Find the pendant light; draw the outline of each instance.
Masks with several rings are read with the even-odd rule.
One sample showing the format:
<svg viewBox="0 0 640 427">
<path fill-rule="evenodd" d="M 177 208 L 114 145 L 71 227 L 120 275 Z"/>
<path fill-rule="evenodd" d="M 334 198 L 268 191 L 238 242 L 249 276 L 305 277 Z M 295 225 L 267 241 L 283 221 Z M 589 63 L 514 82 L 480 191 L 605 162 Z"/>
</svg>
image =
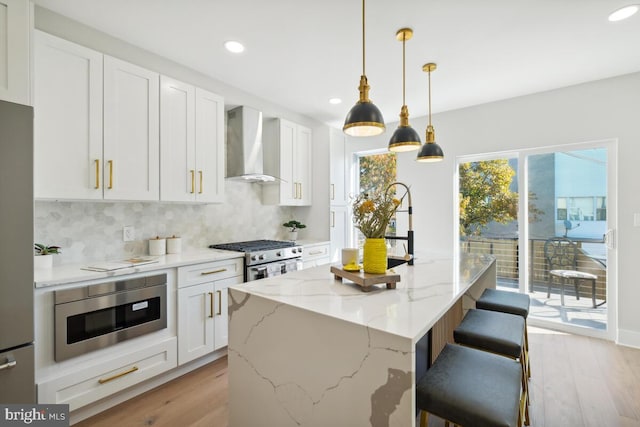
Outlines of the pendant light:
<svg viewBox="0 0 640 427">
<path fill-rule="evenodd" d="M 397 31 L 396 36 L 397 40 L 402 41 L 403 51 L 402 82 L 402 100 L 403 104 L 401 108 L 400 117 L 400 124 L 393 134 L 388 145 L 388 150 L 395 152 L 405 152 L 419 149 L 422 145 L 418 134 L 409 124 L 409 114 L 405 99 L 405 44 L 407 40 L 411 39 L 413 35 L 413 31 L 408 28 L 404 28 Z"/>
<path fill-rule="evenodd" d="M 419 152 L 416 160 L 420 162 L 435 162 L 443 160 L 444 156 L 443 152 L 439 145 L 435 141 L 435 136 L 434 129 L 431 122 L 431 72 L 436 69 L 436 63 L 428 63 L 423 66 L 423 71 L 428 72 L 428 125 L 426 131 L 426 141 Z"/>
<path fill-rule="evenodd" d="M 373 136 L 381 134 L 385 131 L 385 126 L 382 114 L 378 108 L 372 103 L 368 96 L 370 87 L 365 72 L 365 0 L 362 0 L 362 73 L 359 87 L 360 99 L 349 112 L 346 117 L 343 130 L 347 135 L 354 136 Z"/>
</svg>

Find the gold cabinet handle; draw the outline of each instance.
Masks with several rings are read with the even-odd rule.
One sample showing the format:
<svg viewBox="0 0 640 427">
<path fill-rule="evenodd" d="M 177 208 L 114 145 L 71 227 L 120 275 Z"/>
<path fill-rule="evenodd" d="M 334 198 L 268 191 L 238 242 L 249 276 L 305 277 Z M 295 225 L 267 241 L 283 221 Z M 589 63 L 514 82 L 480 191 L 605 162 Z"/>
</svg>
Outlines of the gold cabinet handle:
<svg viewBox="0 0 640 427">
<path fill-rule="evenodd" d="M 331 211 L 331 228 L 335 228 L 335 211 Z"/>
<path fill-rule="evenodd" d="M 214 304 L 214 295 L 212 292 L 208 292 L 210 299 L 210 313 L 208 317 L 211 318 L 215 317 L 214 316 L 213 310 Z"/>
<path fill-rule="evenodd" d="M 139 370 L 138 366 L 133 366 L 133 367 L 127 370 L 120 373 L 114 375 L 110 377 L 104 378 L 99 379 L 98 381 L 100 384 L 104 384 L 111 381 L 119 378 Z"/>
<path fill-rule="evenodd" d="M 325 252 L 321 250 L 317 251 L 313 251 L 309 253 L 310 257 L 312 255 L 317 255 L 322 254 Z"/>
<path fill-rule="evenodd" d="M 335 200 L 335 184 L 330 184 L 331 189 L 331 193 L 330 200 Z"/>
<path fill-rule="evenodd" d="M 113 189 L 113 160 L 109 160 L 108 162 L 109 166 L 109 182 L 108 189 Z"/>
<path fill-rule="evenodd" d="M 218 298 L 218 313 L 217 311 L 216 315 L 221 315 L 222 313 L 222 297 L 221 293 L 222 294 L 221 290 L 217 290 Z"/>
<path fill-rule="evenodd" d="M 191 194 L 194 194 L 195 192 L 195 170 L 190 170 L 191 182 Z"/>
<path fill-rule="evenodd" d="M 224 272 L 228 270 L 225 268 L 220 269 L 206 272 L 201 272 L 201 275 L 209 275 Z"/>
<path fill-rule="evenodd" d="M 298 198 L 303 199 L 303 184 L 301 183 L 299 183 L 300 189 L 300 197 Z"/>
<path fill-rule="evenodd" d="M 100 161 L 101 160 L 97 159 L 93 162 L 95 162 L 95 189 L 99 189 L 100 187 L 100 179 L 99 175 L 100 169 Z"/>
<path fill-rule="evenodd" d="M 201 169 L 199 172 L 199 194 L 202 194 L 203 192 L 203 172 Z"/>
</svg>

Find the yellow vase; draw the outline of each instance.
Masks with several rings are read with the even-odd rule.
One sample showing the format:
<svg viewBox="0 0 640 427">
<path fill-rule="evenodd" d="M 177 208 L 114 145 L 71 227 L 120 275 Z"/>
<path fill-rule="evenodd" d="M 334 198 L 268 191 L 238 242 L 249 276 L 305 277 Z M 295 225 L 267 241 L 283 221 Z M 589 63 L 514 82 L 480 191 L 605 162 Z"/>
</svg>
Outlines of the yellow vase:
<svg viewBox="0 0 640 427">
<path fill-rule="evenodd" d="M 382 274 L 386 273 L 387 267 L 387 253 L 386 242 L 384 238 L 366 238 L 363 248 L 363 268 L 365 273 L 378 274 Z"/>
</svg>

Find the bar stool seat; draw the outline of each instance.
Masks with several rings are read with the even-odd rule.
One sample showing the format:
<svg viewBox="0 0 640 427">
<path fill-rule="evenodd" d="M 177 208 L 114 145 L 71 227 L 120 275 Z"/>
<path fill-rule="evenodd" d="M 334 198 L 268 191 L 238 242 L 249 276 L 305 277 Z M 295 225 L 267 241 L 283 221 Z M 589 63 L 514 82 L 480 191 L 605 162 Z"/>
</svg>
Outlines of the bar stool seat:
<svg viewBox="0 0 640 427">
<path fill-rule="evenodd" d="M 454 342 L 465 345 L 488 351 L 516 359 L 518 359 L 522 356 L 524 344 L 524 333 L 525 323 L 523 318 L 516 315 L 485 310 L 471 309 L 467 313 L 461 323 L 454 331 Z"/>
<path fill-rule="evenodd" d="M 528 317 L 530 306 L 530 297 L 524 294 L 487 288 L 476 302 L 476 308 L 481 309 L 494 311 L 519 315 L 526 319 Z"/>
<path fill-rule="evenodd" d="M 531 372 L 529 355 L 528 334 L 526 323 L 530 308 L 530 297 L 524 294 L 487 288 L 476 302 L 476 308 L 486 310 L 512 314 L 522 316 L 525 320 L 525 349 L 527 368 L 527 375 L 531 378 Z"/>
<path fill-rule="evenodd" d="M 521 366 L 522 399 L 521 403 L 524 414 L 525 425 L 529 425 L 529 414 L 528 407 L 529 401 L 527 353 L 525 349 L 525 321 L 522 317 L 517 315 L 479 309 L 471 309 L 467 313 L 460 324 L 453 332 L 454 339 L 456 343 L 501 355 L 519 361 Z"/>
<path fill-rule="evenodd" d="M 427 414 L 432 414 L 462 426 L 487 427 L 511 427 L 520 426 L 522 418 L 520 405 L 521 387 L 521 369 L 518 363 L 507 358 L 472 348 L 447 343 L 433 365 L 419 381 L 416 386 L 416 405 L 421 411 L 421 427 L 426 427 Z"/>
</svg>

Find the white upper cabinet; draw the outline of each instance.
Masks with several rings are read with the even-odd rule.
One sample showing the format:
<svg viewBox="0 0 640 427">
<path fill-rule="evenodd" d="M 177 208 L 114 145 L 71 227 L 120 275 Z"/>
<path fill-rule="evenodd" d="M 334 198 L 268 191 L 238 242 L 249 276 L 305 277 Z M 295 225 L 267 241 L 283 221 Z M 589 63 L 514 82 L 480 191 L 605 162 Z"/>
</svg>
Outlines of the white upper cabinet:
<svg viewBox="0 0 640 427">
<path fill-rule="evenodd" d="M 224 108 L 222 97 L 168 77 L 161 76 L 161 140 L 160 199 L 164 201 L 214 203 L 223 201 L 224 193 Z"/>
<path fill-rule="evenodd" d="M 68 199 L 159 200 L 159 79 L 158 74 L 113 58 L 79 45 L 39 31 L 35 31 L 35 82 L 34 86 L 35 112 L 34 118 L 35 152 L 35 198 Z"/>
<path fill-rule="evenodd" d="M 104 147 L 103 151 L 104 163 L 103 173 L 104 185 L 104 199 L 127 200 L 159 200 L 159 74 L 115 58 L 104 55 Z"/>
<path fill-rule="evenodd" d="M 103 54 L 39 31 L 35 31 L 34 56 L 35 67 L 34 98 L 35 115 L 34 120 L 35 151 L 34 155 L 35 175 L 35 198 L 78 199 L 102 199 L 102 160 Z"/>
<path fill-rule="evenodd" d="M 196 122 L 195 135 L 196 139 L 195 164 L 197 175 L 197 186 L 196 201 L 210 203 L 220 203 L 224 201 L 225 151 L 224 128 L 224 101 L 222 97 L 197 87 L 195 92 L 196 100 Z"/>
<path fill-rule="evenodd" d="M 331 128 L 330 133 L 330 191 L 329 195 L 331 205 L 344 205 L 348 203 L 347 196 L 347 174 L 345 146 L 346 138 L 341 130 Z"/>
<path fill-rule="evenodd" d="M 32 16 L 33 6 L 29 0 L 0 0 L 0 99 L 20 104 L 31 105 L 30 89 L 31 83 L 30 74 L 30 50 L 32 27 Z"/>
<path fill-rule="evenodd" d="M 283 119 L 271 119 L 264 122 L 264 170 L 266 174 L 273 175 L 280 179 L 279 183 L 263 186 L 263 203 L 291 206 L 307 206 L 312 204 L 312 168 L 311 157 L 312 131 L 308 128 Z"/>
</svg>

